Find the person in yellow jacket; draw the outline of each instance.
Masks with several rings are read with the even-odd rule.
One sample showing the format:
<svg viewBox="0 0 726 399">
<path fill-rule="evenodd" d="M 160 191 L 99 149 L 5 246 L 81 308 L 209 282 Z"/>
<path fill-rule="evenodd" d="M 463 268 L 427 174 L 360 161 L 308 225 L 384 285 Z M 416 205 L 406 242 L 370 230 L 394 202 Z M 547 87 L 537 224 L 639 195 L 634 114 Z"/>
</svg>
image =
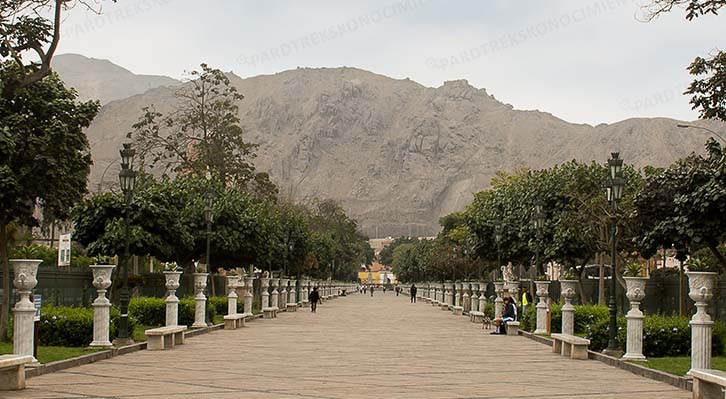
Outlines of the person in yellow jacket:
<svg viewBox="0 0 726 399">
<path fill-rule="evenodd" d="M 533 299 L 531 295 L 528 291 L 526 287 L 523 287 L 522 289 L 520 301 L 522 308 L 522 315 L 526 311 L 528 306 L 533 303 Z"/>
</svg>

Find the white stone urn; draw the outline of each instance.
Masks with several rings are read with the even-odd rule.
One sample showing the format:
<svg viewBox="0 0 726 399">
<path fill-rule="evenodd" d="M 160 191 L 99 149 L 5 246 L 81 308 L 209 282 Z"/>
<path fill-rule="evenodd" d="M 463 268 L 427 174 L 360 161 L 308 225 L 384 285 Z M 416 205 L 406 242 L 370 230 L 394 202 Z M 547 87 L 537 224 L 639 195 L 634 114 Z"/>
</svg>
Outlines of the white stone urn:
<svg viewBox="0 0 726 399">
<path fill-rule="evenodd" d="M 577 280 L 560 280 L 561 288 L 561 293 L 564 298 L 564 304 L 562 307 L 562 333 L 565 334 L 574 335 L 574 307 L 571 302 L 577 293 L 576 286 L 578 282 Z"/>
<path fill-rule="evenodd" d="M 33 357 L 32 361 L 33 365 L 38 363 L 33 355 L 34 349 L 34 318 L 35 310 L 34 305 L 30 298 L 33 289 L 37 284 L 37 274 L 38 268 L 42 260 L 40 259 L 10 259 L 9 261 L 13 268 L 14 274 L 14 278 L 13 283 L 20 296 L 19 300 L 13 309 L 14 315 L 13 353 L 17 355 L 28 355 Z"/>
<path fill-rule="evenodd" d="M 206 310 L 205 305 L 207 300 L 204 291 L 207 285 L 207 280 L 210 273 L 202 273 L 198 272 L 193 274 L 195 293 L 195 319 L 192 327 L 197 328 L 208 327 L 205 320 L 206 316 Z"/>
<path fill-rule="evenodd" d="M 549 294 L 549 286 L 551 282 L 547 280 L 535 280 L 536 290 L 536 294 L 540 301 L 536 305 L 536 328 L 534 332 L 536 334 L 546 334 L 547 314 L 548 306 L 547 301 Z"/>
<path fill-rule="evenodd" d="M 94 301 L 92 305 L 94 310 L 94 321 L 93 340 L 89 346 L 92 347 L 111 347 L 110 336 L 110 310 L 111 304 L 106 295 L 107 290 L 111 285 L 111 274 L 116 265 L 90 265 L 93 275 L 93 281 L 92 283 L 97 290 L 98 296 Z"/>
<path fill-rule="evenodd" d="M 713 297 L 713 291 L 718 273 L 708 272 L 700 272 L 690 271 L 687 272 L 689 287 L 689 296 L 695 303 L 697 310 L 690 322 L 692 332 L 691 336 L 692 340 L 691 345 L 691 369 L 711 369 L 712 329 L 713 322 L 706 310 L 708 303 Z"/>
<path fill-rule="evenodd" d="M 168 294 L 165 300 L 166 306 L 166 326 L 174 326 L 178 325 L 178 306 L 179 300 L 175 293 L 180 285 L 180 278 L 183 272 L 181 271 L 164 271 L 163 273 L 166 281 L 165 285 L 168 290 Z"/>
<path fill-rule="evenodd" d="M 643 339 L 643 323 L 644 315 L 639 306 L 641 302 L 645 297 L 645 288 L 648 278 L 644 277 L 623 277 L 626 283 L 626 295 L 630 303 L 631 308 L 626 315 L 627 325 L 626 354 L 621 359 L 628 360 L 635 360 L 642 361 L 647 360 L 642 353 Z"/>
<path fill-rule="evenodd" d="M 503 297 L 505 282 L 503 281 L 495 281 L 494 283 L 496 295 L 495 304 L 495 319 L 500 319 L 503 311 Z"/>
</svg>

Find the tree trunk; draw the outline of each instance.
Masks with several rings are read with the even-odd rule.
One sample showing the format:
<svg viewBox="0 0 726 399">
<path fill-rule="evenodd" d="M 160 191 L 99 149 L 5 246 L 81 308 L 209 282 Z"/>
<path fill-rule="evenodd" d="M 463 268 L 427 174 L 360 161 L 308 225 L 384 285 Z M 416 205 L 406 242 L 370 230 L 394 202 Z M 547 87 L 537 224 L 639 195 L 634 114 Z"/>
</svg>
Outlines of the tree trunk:
<svg viewBox="0 0 726 399">
<path fill-rule="evenodd" d="M 5 341 L 7 338 L 7 330 L 9 318 L 10 300 L 11 300 L 10 291 L 10 274 L 7 250 L 7 225 L 4 221 L 0 221 L 0 263 L 2 266 L 3 277 L 2 282 L 3 293 L 2 298 L 2 307 L 0 313 L 0 341 Z"/>
<path fill-rule="evenodd" d="M 599 252 L 598 255 L 599 272 L 598 291 L 598 305 L 602 306 L 606 306 L 605 284 L 604 273 L 604 254 L 601 252 Z"/>
</svg>

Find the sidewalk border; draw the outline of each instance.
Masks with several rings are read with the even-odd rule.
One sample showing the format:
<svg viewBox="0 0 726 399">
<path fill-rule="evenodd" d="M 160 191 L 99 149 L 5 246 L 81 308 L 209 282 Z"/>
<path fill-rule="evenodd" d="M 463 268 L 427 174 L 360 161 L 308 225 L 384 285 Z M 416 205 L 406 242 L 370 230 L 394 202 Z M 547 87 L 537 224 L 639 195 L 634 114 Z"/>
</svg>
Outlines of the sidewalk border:
<svg viewBox="0 0 726 399">
<path fill-rule="evenodd" d="M 599 353 L 594 351 L 588 350 L 588 359 L 596 360 L 611 366 L 625 370 L 637 375 L 657 381 L 666 383 L 672 386 L 688 391 L 692 391 L 693 387 L 692 380 L 687 378 L 675 375 L 661 371 L 649 368 L 633 363 Z M 545 345 L 552 346 L 552 340 L 546 337 L 537 335 L 523 330 L 519 330 L 519 334 L 525 337 Z"/>
</svg>

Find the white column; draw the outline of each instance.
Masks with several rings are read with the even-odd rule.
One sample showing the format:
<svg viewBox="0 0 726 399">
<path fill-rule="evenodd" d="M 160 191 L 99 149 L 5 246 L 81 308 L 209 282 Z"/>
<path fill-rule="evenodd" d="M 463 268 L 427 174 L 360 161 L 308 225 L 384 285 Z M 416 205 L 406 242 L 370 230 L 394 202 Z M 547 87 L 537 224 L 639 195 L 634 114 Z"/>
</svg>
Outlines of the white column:
<svg viewBox="0 0 726 399">
<path fill-rule="evenodd" d="M 479 286 L 479 296 L 478 300 L 479 302 L 478 307 L 480 312 L 484 312 L 486 307 L 486 300 L 487 302 L 486 293 L 487 283 L 483 281 L 478 284 Z"/>
<path fill-rule="evenodd" d="M 244 282 L 246 289 L 244 295 L 244 310 L 245 318 L 252 317 L 253 315 L 252 310 L 253 298 L 254 276 L 244 276 Z M 261 306 L 265 307 L 266 303 L 263 301 Z"/>
<path fill-rule="evenodd" d="M 269 278 L 264 277 L 262 278 L 261 279 L 261 290 L 262 304 L 262 308 L 263 310 L 271 308 L 270 303 L 270 295 L 268 291 L 270 280 Z"/>
<path fill-rule="evenodd" d="M 495 319 L 500 319 L 503 312 L 503 297 L 502 297 L 504 290 L 504 282 L 495 282 L 495 291 L 497 296 L 495 300 Z"/>
<path fill-rule="evenodd" d="M 286 309 L 286 308 L 288 301 L 288 285 L 289 279 L 280 279 L 280 284 L 279 297 L 280 295 L 279 303 L 279 307 L 282 309 Z"/>
<path fill-rule="evenodd" d="M 166 306 L 166 326 L 174 326 L 178 325 L 178 306 L 179 300 L 175 293 L 175 292 L 179 287 L 179 280 L 182 273 L 181 271 L 165 271 L 164 274 L 166 278 L 166 287 L 169 291 L 165 300 Z"/>
<path fill-rule="evenodd" d="M 478 283 L 474 282 L 471 283 L 470 305 L 470 312 L 473 311 L 479 311 L 478 300 Z"/>
<path fill-rule="evenodd" d="M 576 280 L 560 280 L 562 295 L 564 298 L 565 303 L 562 307 L 562 333 L 565 334 L 574 335 L 574 307 L 571 302 L 576 294 Z"/>
<path fill-rule="evenodd" d="M 469 293 L 470 288 L 470 284 L 468 282 L 464 283 L 463 282 L 463 287 L 462 304 L 464 312 L 468 312 L 467 313 L 471 311 L 471 296 Z"/>
<path fill-rule="evenodd" d="M 270 280 L 272 288 L 271 298 L 271 302 L 270 307 L 274 309 L 275 310 L 279 310 L 278 304 L 279 302 L 279 293 L 278 289 L 280 282 L 280 280 L 275 278 L 270 279 Z"/>
<path fill-rule="evenodd" d="M 206 317 L 206 309 L 205 307 L 207 298 L 204 294 L 204 289 L 206 288 L 207 284 L 208 273 L 193 273 L 194 280 L 195 296 L 195 319 L 192 327 L 196 328 L 207 327 L 205 319 Z"/>
<path fill-rule="evenodd" d="M 297 292 L 296 288 L 297 280 L 291 279 L 290 282 L 290 287 L 288 303 L 291 304 L 297 305 Z"/>
<path fill-rule="evenodd" d="M 237 314 L 237 309 L 238 295 L 236 292 L 237 284 L 238 286 L 239 276 L 235 275 L 227 275 L 226 279 L 227 283 L 228 295 L 227 294 L 228 302 L 228 310 L 227 314 L 232 315 Z"/>
<path fill-rule="evenodd" d="M 639 360 L 644 361 L 646 359 L 642 352 L 643 342 L 643 325 L 644 315 L 638 307 L 645 296 L 645 287 L 647 278 L 637 277 L 624 277 L 626 284 L 626 295 L 630 302 L 631 308 L 626 315 L 627 327 L 626 352 L 622 359 L 627 360 Z"/>
<path fill-rule="evenodd" d="M 13 353 L 17 355 L 28 355 L 34 358 L 31 363 L 37 364 L 39 362 L 33 356 L 34 348 L 34 320 L 35 308 L 33 302 L 29 299 L 33 289 L 37 284 L 36 276 L 38 267 L 42 260 L 14 259 L 10 261 L 14 270 L 14 286 L 18 291 L 20 298 L 13 309 L 14 319 Z"/>
<path fill-rule="evenodd" d="M 690 321 L 691 329 L 691 369 L 711 369 L 712 363 L 712 328 L 713 322 L 710 315 L 706 311 L 708 303 L 713 297 L 713 293 L 714 281 L 717 274 L 708 272 L 687 272 L 690 287 L 689 296 L 695 303 L 697 310 Z"/>
<path fill-rule="evenodd" d="M 551 281 L 536 281 L 536 294 L 540 301 L 536 305 L 536 328 L 534 332 L 536 334 L 546 334 L 547 332 L 546 328 L 547 320 L 547 300 L 549 293 L 548 288 Z"/>
<path fill-rule="evenodd" d="M 307 307 L 309 303 L 308 298 L 310 290 L 310 280 L 308 279 L 304 279 L 303 282 L 304 285 L 302 289 L 301 296 L 301 301 L 302 306 Z"/>
<path fill-rule="evenodd" d="M 112 345 L 109 339 L 110 331 L 110 310 L 111 304 L 106 295 L 107 290 L 111 283 L 111 275 L 114 265 L 91 265 L 90 268 L 92 269 L 94 278 L 93 283 L 97 290 L 98 296 L 93 302 L 94 316 L 94 325 L 93 340 L 89 346 L 92 347 L 111 347 Z"/>
</svg>

